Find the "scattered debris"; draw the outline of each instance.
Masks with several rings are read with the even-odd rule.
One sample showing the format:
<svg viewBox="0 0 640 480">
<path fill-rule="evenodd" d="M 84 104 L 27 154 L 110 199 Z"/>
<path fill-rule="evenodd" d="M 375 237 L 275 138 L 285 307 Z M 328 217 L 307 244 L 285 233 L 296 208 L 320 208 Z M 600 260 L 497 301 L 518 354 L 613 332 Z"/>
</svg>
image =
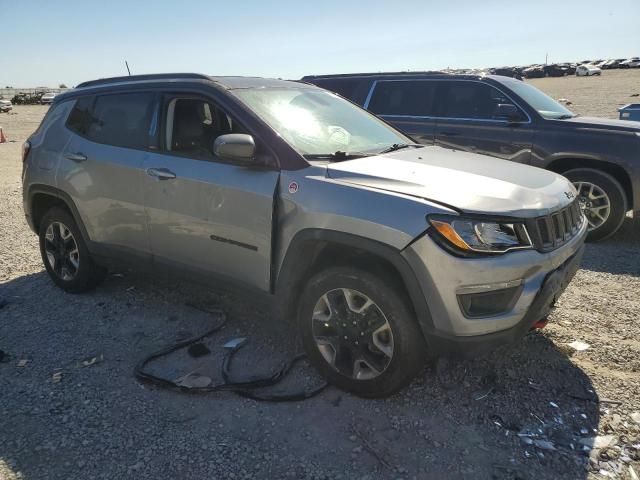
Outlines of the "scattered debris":
<svg viewBox="0 0 640 480">
<path fill-rule="evenodd" d="M 546 440 L 534 440 L 533 442 L 536 447 L 543 450 L 551 451 L 555 451 L 556 449 L 555 445 L 550 441 Z"/>
<path fill-rule="evenodd" d="M 86 367 L 91 366 L 103 361 L 103 355 L 101 354 L 97 356 L 90 357 L 82 361 L 81 364 L 82 367 Z"/>
<path fill-rule="evenodd" d="M 630 413 L 630 418 L 636 423 L 640 425 L 640 412 L 635 412 L 631 414 Z"/>
<path fill-rule="evenodd" d="M 182 387 L 191 388 L 201 388 L 209 386 L 212 382 L 211 378 L 207 376 L 197 373 L 193 372 L 186 375 L 175 380 L 176 384 Z"/>
<path fill-rule="evenodd" d="M 494 388 L 493 387 L 484 393 L 479 395 L 480 396 L 475 397 L 475 400 L 478 401 L 483 399 L 487 397 L 493 392 Z"/>
<path fill-rule="evenodd" d="M 567 105 L 572 105 L 572 102 L 569 100 L 565 98 L 560 98 L 559 97 L 558 102 L 563 103 Z"/>
<path fill-rule="evenodd" d="M 124 278 L 124 274 L 120 273 L 111 273 L 112 277 L 120 278 Z"/>
<path fill-rule="evenodd" d="M 631 94 L 630 97 L 636 97 L 640 96 L 640 94 L 638 93 L 634 93 L 636 94 Z"/>
<path fill-rule="evenodd" d="M 525 436 L 520 436 L 521 441 L 526 445 L 532 445 L 534 442 L 534 440 L 529 437 Z"/>
<path fill-rule="evenodd" d="M 23 368 L 24 367 L 29 363 L 29 360 L 27 359 L 22 359 L 18 361 L 17 367 Z"/>
<path fill-rule="evenodd" d="M 582 351 L 586 350 L 591 347 L 590 346 L 590 345 L 584 342 L 580 341 L 575 341 L 567 345 L 577 351 Z"/>
<path fill-rule="evenodd" d="M 127 288 L 126 291 L 129 292 L 134 291 L 136 287 L 135 286 L 131 286 Z"/>
<path fill-rule="evenodd" d="M 542 390 L 542 388 L 540 384 L 532 381 L 533 380 L 529 380 L 528 383 L 530 387 L 536 390 Z"/>
<path fill-rule="evenodd" d="M 548 402 L 550 403 L 548 404 L 554 408 L 559 408 L 559 407 L 556 403 L 552 402 Z"/>
<path fill-rule="evenodd" d="M 62 371 L 58 371 L 58 372 L 53 373 L 52 377 L 52 381 L 55 385 L 55 383 L 59 383 L 62 379 Z"/>
</svg>

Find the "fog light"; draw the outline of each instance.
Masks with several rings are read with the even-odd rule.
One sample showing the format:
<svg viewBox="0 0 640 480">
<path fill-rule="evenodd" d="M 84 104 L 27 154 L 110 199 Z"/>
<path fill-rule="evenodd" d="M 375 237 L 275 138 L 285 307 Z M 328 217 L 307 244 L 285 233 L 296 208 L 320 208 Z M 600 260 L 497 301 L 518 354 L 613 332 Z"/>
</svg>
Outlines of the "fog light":
<svg viewBox="0 0 640 480">
<path fill-rule="evenodd" d="M 466 317 L 473 318 L 493 316 L 501 314 L 510 311 L 515 305 L 523 289 L 523 285 L 519 285 L 507 288 L 475 293 L 458 294 L 458 300 L 463 312 Z"/>
</svg>

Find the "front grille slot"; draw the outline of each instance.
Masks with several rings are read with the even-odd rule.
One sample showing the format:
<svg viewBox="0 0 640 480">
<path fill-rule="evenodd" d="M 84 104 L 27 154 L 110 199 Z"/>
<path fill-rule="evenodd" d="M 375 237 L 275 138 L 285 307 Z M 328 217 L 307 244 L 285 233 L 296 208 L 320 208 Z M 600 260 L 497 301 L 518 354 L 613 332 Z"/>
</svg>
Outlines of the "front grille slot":
<svg viewBox="0 0 640 480">
<path fill-rule="evenodd" d="M 537 249 L 541 251 L 549 251 L 557 248 L 567 242 L 577 234 L 583 220 L 583 215 L 576 199 L 572 204 L 558 211 L 543 217 L 539 217 L 532 221 L 527 222 L 531 237 L 534 242 Z"/>
</svg>

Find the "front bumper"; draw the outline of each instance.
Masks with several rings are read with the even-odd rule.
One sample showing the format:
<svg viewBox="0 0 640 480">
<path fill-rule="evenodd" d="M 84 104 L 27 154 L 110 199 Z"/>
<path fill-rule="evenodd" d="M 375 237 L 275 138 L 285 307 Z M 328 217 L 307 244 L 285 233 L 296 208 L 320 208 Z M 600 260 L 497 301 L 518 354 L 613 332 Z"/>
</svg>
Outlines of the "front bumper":
<svg viewBox="0 0 640 480">
<path fill-rule="evenodd" d="M 463 352 L 468 355 L 481 354 L 502 344 L 514 342 L 525 334 L 534 323 L 547 315 L 551 307 L 578 269 L 584 247 L 587 225 L 585 221 L 577 235 L 563 246 L 551 252 L 541 253 L 535 250 L 514 251 L 504 255 L 478 258 L 461 258 L 450 255 L 426 235 L 405 249 L 402 253 L 413 269 L 429 307 L 430 318 L 428 323 L 419 318 L 429 346 L 435 353 Z M 475 290 L 487 291 L 498 290 L 513 284 L 520 285 L 517 299 L 503 313 L 474 318 L 465 315 L 459 302 L 460 294 Z"/>
</svg>

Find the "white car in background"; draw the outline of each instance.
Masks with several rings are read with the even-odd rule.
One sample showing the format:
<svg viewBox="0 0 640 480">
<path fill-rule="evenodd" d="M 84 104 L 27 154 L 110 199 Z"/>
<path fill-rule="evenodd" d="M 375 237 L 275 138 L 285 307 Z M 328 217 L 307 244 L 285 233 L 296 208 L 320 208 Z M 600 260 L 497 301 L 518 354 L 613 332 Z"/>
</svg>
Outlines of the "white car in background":
<svg viewBox="0 0 640 480">
<path fill-rule="evenodd" d="M 12 110 L 13 107 L 11 101 L 9 100 L 0 99 L 0 112 L 7 112 L 11 110 Z"/>
<path fill-rule="evenodd" d="M 50 104 L 52 103 L 54 98 L 57 94 L 56 92 L 47 92 L 41 97 L 40 102 L 42 104 Z"/>
<path fill-rule="evenodd" d="M 584 64 L 576 67 L 576 76 L 586 76 L 601 75 L 602 70 L 600 68 L 590 64 Z"/>
<path fill-rule="evenodd" d="M 640 57 L 633 57 L 621 62 L 620 63 L 620 68 L 640 68 Z"/>
</svg>

